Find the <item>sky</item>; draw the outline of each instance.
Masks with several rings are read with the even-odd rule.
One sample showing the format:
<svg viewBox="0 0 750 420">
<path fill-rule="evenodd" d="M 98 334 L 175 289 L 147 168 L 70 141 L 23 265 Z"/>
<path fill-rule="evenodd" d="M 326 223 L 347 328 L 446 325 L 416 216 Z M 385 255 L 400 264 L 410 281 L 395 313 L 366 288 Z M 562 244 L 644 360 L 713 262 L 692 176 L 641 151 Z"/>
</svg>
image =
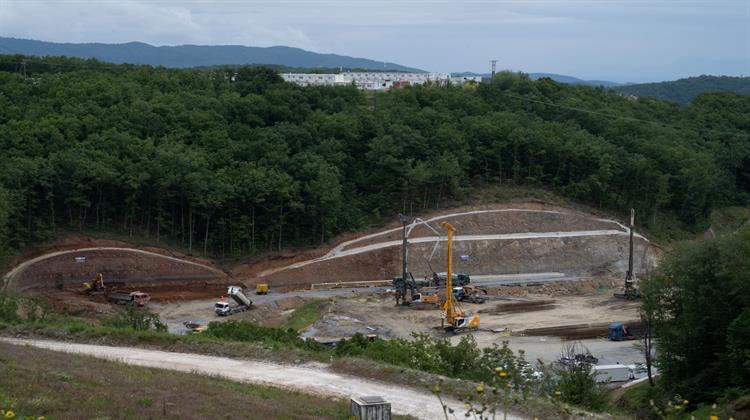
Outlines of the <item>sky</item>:
<svg viewBox="0 0 750 420">
<path fill-rule="evenodd" d="M 286 45 L 323 53 L 333 53 L 391 62 L 432 71 L 451 72 L 469 71 L 488 73 L 491 59 L 497 60 L 498 69 L 565 74 L 585 79 L 609 80 L 617 82 L 646 82 L 668 80 L 704 74 L 750 76 L 750 0 L 681 1 L 653 0 L 609 1 L 541 1 L 527 0 L 505 1 L 349 0 L 315 1 L 294 0 L 260 1 L 220 0 L 216 1 L 118 0 L 69 1 L 65 0 L 0 0 L 0 36 L 35 39 L 54 42 L 92 42 L 115 43 L 139 41 L 155 45 L 179 45 L 183 44 L 268 46 Z"/>
</svg>

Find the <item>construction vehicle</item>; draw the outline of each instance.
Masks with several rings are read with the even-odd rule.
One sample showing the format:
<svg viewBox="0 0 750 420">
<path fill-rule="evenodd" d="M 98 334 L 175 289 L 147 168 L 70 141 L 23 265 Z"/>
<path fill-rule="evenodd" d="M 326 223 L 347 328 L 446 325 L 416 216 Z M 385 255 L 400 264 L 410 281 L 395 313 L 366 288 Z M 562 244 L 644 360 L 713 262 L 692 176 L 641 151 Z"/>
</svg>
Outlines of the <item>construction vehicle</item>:
<svg viewBox="0 0 750 420">
<path fill-rule="evenodd" d="M 402 277 L 398 276 L 392 279 L 392 284 L 396 292 L 396 296 L 397 304 L 399 304 L 399 300 L 403 300 L 402 304 L 407 305 L 411 302 L 418 301 L 417 295 L 423 295 L 418 291 L 423 287 L 430 287 L 430 280 L 416 280 L 411 272 L 407 272 L 407 279 L 405 282 Z M 411 299 L 407 299 L 407 295 L 412 297 Z"/>
<path fill-rule="evenodd" d="M 469 275 L 464 273 L 452 273 L 452 283 L 454 287 L 462 286 L 470 284 L 471 280 Z M 447 273 L 434 273 L 432 278 L 436 278 L 435 285 L 437 287 L 444 285 L 447 277 Z"/>
<path fill-rule="evenodd" d="M 243 292 L 241 287 L 235 286 L 228 286 L 227 294 L 236 302 L 236 305 L 231 305 L 224 301 L 223 295 L 220 301 L 215 303 L 214 308 L 216 314 L 220 316 L 226 316 L 245 311 L 249 309 L 252 304 L 251 300 L 247 298 Z"/>
<path fill-rule="evenodd" d="M 628 268 L 625 279 L 624 285 L 619 291 L 614 294 L 615 297 L 627 299 L 636 299 L 640 298 L 640 291 L 635 276 L 633 266 L 634 233 L 634 209 L 631 209 L 631 214 L 629 232 L 629 255 Z"/>
<path fill-rule="evenodd" d="M 187 333 L 194 334 L 202 333 L 208 329 L 209 328 L 205 325 L 195 321 L 186 321 L 182 324 L 187 328 Z"/>
<path fill-rule="evenodd" d="M 105 294 L 106 290 L 103 279 L 103 273 L 98 273 L 92 281 L 91 283 L 85 281 L 82 285 L 83 289 L 82 292 L 89 295 L 100 294 Z"/>
<path fill-rule="evenodd" d="M 453 294 L 455 298 L 459 301 L 464 302 L 468 302 L 477 304 L 481 304 L 486 302 L 486 298 L 481 294 L 487 295 L 487 291 L 484 289 L 478 289 L 473 285 L 466 284 L 458 287 L 453 286 Z"/>
<path fill-rule="evenodd" d="M 443 311 L 442 326 L 446 331 L 451 332 L 459 330 L 474 329 L 478 328 L 480 320 L 478 315 L 467 314 L 459 307 L 453 293 L 452 276 L 452 246 L 455 229 L 448 221 L 444 221 L 440 224 L 446 228 L 448 234 L 447 241 L 447 265 L 446 282 L 445 301 L 442 307 Z"/>
<path fill-rule="evenodd" d="M 146 305 L 150 300 L 150 296 L 146 293 L 138 291 L 132 292 L 112 292 L 107 295 L 107 300 L 113 303 L 118 304 L 128 305 L 142 307 Z"/>
<path fill-rule="evenodd" d="M 268 294 L 269 290 L 269 287 L 267 283 L 258 283 L 256 286 L 256 295 L 263 295 Z"/>
<path fill-rule="evenodd" d="M 434 305 L 438 305 L 438 294 L 428 294 L 421 292 L 412 295 L 411 303 L 421 303 Z"/>
<path fill-rule="evenodd" d="M 631 340 L 635 339 L 635 337 L 626 325 L 618 322 L 619 323 L 613 323 L 609 325 L 607 335 L 608 339 L 612 341 L 620 341 Z"/>
</svg>

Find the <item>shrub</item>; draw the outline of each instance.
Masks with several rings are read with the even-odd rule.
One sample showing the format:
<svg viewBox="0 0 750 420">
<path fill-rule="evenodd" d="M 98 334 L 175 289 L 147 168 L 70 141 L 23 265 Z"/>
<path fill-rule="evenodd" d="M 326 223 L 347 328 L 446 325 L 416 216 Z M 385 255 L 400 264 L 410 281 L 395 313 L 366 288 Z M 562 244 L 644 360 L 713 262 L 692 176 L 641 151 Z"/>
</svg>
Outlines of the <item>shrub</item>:
<svg viewBox="0 0 750 420">
<path fill-rule="evenodd" d="M 166 325 L 162 323 L 159 316 L 145 309 L 128 306 L 116 314 L 103 320 L 102 325 L 117 328 L 129 328 L 135 330 L 153 330 L 163 332 L 167 330 Z"/>
</svg>

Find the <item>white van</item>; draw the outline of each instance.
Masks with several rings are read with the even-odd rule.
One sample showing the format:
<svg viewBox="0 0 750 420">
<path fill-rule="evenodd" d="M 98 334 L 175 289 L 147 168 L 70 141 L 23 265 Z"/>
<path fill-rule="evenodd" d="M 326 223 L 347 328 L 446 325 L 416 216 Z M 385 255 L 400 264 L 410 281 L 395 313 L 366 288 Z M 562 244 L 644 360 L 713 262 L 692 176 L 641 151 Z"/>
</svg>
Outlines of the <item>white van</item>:
<svg viewBox="0 0 750 420">
<path fill-rule="evenodd" d="M 597 382 L 603 383 L 614 382 L 621 382 L 628 381 L 635 378 L 635 371 L 634 367 L 618 364 L 613 365 L 596 365 L 591 368 L 595 371 Z"/>
</svg>

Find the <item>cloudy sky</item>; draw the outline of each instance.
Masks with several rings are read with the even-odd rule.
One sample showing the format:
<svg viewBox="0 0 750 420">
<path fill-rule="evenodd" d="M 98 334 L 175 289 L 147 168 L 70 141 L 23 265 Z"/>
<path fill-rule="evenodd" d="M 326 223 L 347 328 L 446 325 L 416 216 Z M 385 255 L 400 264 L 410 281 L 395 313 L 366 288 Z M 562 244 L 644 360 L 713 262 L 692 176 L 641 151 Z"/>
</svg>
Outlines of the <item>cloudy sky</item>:
<svg viewBox="0 0 750 420">
<path fill-rule="evenodd" d="M 434 71 L 465 71 L 488 72 L 490 59 L 497 59 L 499 68 L 536 72 L 560 73 L 583 78 L 631 82 L 656 81 L 703 74 L 750 75 L 750 0 L 680 1 L 648 0 L 613 1 L 607 0 L 585 1 L 471 1 L 384 0 L 284 1 L 182 1 L 112 0 L 84 1 L 0 0 L 0 35 L 58 42 L 99 42 L 112 43 L 140 41 L 156 45 L 203 44 L 236 44 L 252 46 L 288 45 L 315 51 L 371 58 Z"/>
</svg>

